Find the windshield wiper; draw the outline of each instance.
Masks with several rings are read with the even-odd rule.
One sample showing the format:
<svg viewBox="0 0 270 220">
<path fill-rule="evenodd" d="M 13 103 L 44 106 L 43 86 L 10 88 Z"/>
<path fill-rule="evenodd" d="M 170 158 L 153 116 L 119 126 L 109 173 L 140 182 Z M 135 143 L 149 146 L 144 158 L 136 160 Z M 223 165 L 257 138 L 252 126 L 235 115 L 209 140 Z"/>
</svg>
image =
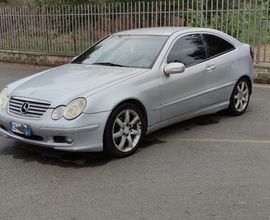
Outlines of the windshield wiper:
<svg viewBox="0 0 270 220">
<path fill-rule="evenodd" d="M 98 63 L 93 63 L 93 65 L 98 65 L 111 66 L 123 67 L 127 67 L 127 66 L 116 64 L 108 62 L 96 62 Z"/>
</svg>

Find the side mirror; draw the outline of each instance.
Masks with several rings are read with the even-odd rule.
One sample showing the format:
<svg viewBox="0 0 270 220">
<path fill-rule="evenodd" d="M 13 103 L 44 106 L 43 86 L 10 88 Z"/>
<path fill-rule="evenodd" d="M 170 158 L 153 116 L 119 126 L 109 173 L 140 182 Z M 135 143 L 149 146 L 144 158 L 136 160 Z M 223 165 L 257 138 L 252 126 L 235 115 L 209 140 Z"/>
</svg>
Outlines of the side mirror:
<svg viewBox="0 0 270 220">
<path fill-rule="evenodd" d="M 164 68 L 164 71 L 166 75 L 181 73 L 183 73 L 185 70 L 185 65 L 182 63 L 178 63 L 174 62 L 176 63 L 171 63 L 167 64 Z"/>
</svg>

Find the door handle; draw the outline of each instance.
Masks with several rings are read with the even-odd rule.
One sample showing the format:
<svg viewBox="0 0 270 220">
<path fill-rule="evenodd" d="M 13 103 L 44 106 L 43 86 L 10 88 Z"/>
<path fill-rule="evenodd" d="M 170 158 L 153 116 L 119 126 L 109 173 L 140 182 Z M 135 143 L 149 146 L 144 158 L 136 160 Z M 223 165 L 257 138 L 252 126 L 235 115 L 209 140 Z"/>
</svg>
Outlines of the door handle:
<svg viewBox="0 0 270 220">
<path fill-rule="evenodd" d="M 209 71 L 211 71 L 215 69 L 217 67 L 215 65 L 212 65 L 208 66 L 206 70 Z"/>
</svg>

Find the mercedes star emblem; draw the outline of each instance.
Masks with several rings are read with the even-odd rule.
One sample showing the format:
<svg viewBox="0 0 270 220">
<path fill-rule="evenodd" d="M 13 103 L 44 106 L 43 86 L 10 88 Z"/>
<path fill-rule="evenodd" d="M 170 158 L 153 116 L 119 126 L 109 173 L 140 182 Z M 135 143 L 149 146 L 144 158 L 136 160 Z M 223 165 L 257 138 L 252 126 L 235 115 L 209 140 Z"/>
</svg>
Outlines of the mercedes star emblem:
<svg viewBox="0 0 270 220">
<path fill-rule="evenodd" d="M 23 112 L 23 114 L 27 113 L 30 107 L 30 104 L 27 102 L 25 102 L 22 106 L 20 110 L 22 114 Z"/>
</svg>

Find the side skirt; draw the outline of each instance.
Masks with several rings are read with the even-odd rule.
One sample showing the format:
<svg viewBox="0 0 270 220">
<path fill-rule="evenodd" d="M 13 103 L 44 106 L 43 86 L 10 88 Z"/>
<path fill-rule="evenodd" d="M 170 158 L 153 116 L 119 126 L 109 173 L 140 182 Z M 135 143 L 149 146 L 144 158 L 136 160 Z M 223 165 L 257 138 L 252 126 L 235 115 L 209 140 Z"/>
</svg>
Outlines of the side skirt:
<svg viewBox="0 0 270 220">
<path fill-rule="evenodd" d="M 148 134 L 155 131 L 167 126 L 178 123 L 182 121 L 190 119 L 195 117 L 209 114 L 213 114 L 219 111 L 227 109 L 229 105 L 229 100 L 227 100 L 222 102 L 221 102 L 208 106 L 204 108 L 198 109 L 194 111 L 185 113 L 172 118 L 166 120 L 148 127 L 147 131 L 147 135 Z"/>
</svg>

